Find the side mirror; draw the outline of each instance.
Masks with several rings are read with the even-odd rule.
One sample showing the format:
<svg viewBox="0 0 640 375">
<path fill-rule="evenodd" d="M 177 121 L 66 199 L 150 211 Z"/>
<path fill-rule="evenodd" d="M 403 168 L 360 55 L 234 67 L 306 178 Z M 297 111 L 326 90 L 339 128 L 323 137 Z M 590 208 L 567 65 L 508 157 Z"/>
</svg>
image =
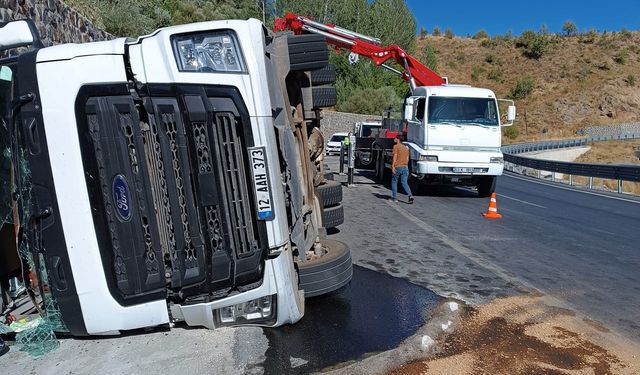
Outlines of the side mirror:
<svg viewBox="0 0 640 375">
<path fill-rule="evenodd" d="M 0 25 L 0 51 L 32 45 L 36 48 L 42 48 L 43 46 L 36 28 L 32 20 L 26 19 L 11 21 Z"/>
<path fill-rule="evenodd" d="M 515 120 L 516 114 L 516 107 L 513 105 L 509 105 L 507 111 L 507 121 L 512 122 Z"/>
<path fill-rule="evenodd" d="M 415 98 L 413 97 L 407 97 L 404 104 L 404 109 L 403 118 L 408 121 L 412 121 L 413 119 L 414 109 L 413 109 Z"/>
<path fill-rule="evenodd" d="M 513 125 L 516 115 L 516 109 L 514 101 L 509 99 L 497 99 L 499 104 L 506 104 L 508 105 L 506 113 L 506 122 L 500 125 L 504 127 Z"/>
</svg>

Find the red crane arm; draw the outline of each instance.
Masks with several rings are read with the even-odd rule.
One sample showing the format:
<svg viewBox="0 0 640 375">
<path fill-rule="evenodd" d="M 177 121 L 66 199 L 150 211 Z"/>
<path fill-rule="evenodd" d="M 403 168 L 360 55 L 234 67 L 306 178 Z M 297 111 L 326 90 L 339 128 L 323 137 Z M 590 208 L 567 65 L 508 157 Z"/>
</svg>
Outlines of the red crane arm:
<svg viewBox="0 0 640 375">
<path fill-rule="evenodd" d="M 345 49 L 356 54 L 370 58 L 378 67 L 391 59 L 402 66 L 404 70 L 398 73 L 413 86 L 445 85 L 445 80 L 435 72 L 420 62 L 397 45 L 381 46 L 379 39 L 370 37 L 330 24 L 323 24 L 306 17 L 291 13 L 287 13 L 284 17 L 275 19 L 274 31 L 292 30 L 297 34 L 308 32 L 322 35 L 327 38 L 327 42 L 333 45 L 338 49 Z"/>
</svg>

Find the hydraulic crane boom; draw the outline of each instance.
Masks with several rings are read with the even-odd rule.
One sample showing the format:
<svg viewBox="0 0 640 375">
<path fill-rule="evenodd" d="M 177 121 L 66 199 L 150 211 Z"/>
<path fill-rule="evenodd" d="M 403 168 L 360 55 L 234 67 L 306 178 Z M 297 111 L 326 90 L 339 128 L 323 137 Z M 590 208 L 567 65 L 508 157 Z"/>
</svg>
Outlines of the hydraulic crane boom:
<svg viewBox="0 0 640 375">
<path fill-rule="evenodd" d="M 380 65 L 401 75 L 403 79 L 409 82 L 412 90 L 418 86 L 432 86 L 446 84 L 445 80 L 435 72 L 420 62 L 397 45 L 382 46 L 379 39 L 367 36 L 329 24 L 323 24 L 306 17 L 291 13 L 287 13 L 284 17 L 276 19 L 274 31 L 292 30 L 297 34 L 308 32 L 322 35 L 327 38 L 327 42 L 333 45 L 338 49 L 344 49 L 356 54 L 370 58 L 376 65 Z M 391 59 L 403 67 L 403 71 L 399 71 L 384 64 Z"/>
</svg>

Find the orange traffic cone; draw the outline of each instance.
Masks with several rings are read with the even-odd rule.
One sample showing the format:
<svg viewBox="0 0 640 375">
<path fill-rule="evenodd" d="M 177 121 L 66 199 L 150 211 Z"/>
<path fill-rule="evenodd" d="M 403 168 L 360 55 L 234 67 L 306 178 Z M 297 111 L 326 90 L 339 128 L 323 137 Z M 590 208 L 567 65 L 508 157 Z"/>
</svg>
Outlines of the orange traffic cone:
<svg viewBox="0 0 640 375">
<path fill-rule="evenodd" d="M 498 219 L 502 218 L 502 215 L 497 212 L 497 206 L 496 195 L 497 194 L 493 193 L 491 195 L 489 204 L 488 209 L 486 213 L 482 214 L 485 218 L 492 219 Z"/>
</svg>

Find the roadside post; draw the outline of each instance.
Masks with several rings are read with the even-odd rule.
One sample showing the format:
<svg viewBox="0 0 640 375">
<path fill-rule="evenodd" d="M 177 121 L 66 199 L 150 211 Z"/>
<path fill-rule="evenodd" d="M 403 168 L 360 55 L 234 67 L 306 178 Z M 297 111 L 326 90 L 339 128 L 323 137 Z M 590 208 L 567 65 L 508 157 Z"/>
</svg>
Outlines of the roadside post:
<svg viewBox="0 0 640 375">
<path fill-rule="evenodd" d="M 348 143 L 348 137 L 346 137 L 341 141 L 340 146 L 339 167 L 339 175 L 344 175 L 344 169 L 345 159 Z"/>
<path fill-rule="evenodd" d="M 351 133 L 349 133 L 348 138 L 349 141 L 348 146 L 348 186 L 353 186 L 354 182 L 355 155 L 356 137 Z"/>
</svg>

